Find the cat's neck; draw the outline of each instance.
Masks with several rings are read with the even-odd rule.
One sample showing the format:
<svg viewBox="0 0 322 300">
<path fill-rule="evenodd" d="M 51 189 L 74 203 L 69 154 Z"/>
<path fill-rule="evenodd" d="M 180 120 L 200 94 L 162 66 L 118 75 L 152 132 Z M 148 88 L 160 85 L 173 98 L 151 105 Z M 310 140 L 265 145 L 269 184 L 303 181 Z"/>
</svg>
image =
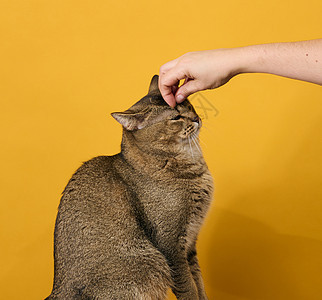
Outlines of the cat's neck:
<svg viewBox="0 0 322 300">
<path fill-rule="evenodd" d="M 202 169 L 206 166 L 201 152 L 197 152 L 193 153 L 189 146 L 185 151 L 185 147 L 178 147 L 178 149 L 173 149 L 166 151 L 158 149 L 154 149 L 149 145 L 139 145 L 132 133 L 124 130 L 123 133 L 121 148 L 121 154 L 125 161 L 135 169 L 145 173 L 152 174 L 161 170 L 165 171 L 171 167 L 171 165 L 175 165 L 177 169 L 187 170 L 190 169 Z"/>
<path fill-rule="evenodd" d="M 141 145 L 137 142 L 132 133 L 124 130 L 123 132 L 121 148 L 121 153 L 125 160 L 135 168 L 140 170 L 153 171 L 162 167 L 169 158 L 174 156 L 174 153 L 169 153 L 162 151 L 154 151 L 146 145 Z"/>
</svg>

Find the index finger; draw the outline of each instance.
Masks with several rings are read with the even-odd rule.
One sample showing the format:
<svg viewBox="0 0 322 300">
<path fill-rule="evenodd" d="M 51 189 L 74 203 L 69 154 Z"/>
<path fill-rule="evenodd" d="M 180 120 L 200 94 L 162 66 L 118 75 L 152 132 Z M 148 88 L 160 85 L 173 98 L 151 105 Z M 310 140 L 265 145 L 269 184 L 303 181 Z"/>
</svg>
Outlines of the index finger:
<svg viewBox="0 0 322 300">
<path fill-rule="evenodd" d="M 172 60 L 164 64 L 160 67 L 159 78 L 159 84 L 158 82 L 160 93 L 161 91 L 162 96 L 167 103 L 172 107 L 173 107 L 177 104 L 176 103 L 174 96 L 173 91 L 178 85 L 179 84 L 175 84 L 172 86 L 168 86 L 164 85 L 163 81 L 163 77 L 167 74 L 167 72 L 171 69 L 177 64 L 178 58 L 173 60 Z"/>
<path fill-rule="evenodd" d="M 176 101 L 174 96 L 172 92 L 172 88 L 178 86 L 179 83 L 181 79 L 185 79 L 186 77 L 184 73 L 185 72 L 183 72 L 177 68 L 174 67 L 162 76 L 160 76 L 159 84 L 159 88 L 162 96 L 167 103 L 172 107 L 176 106 Z"/>
</svg>

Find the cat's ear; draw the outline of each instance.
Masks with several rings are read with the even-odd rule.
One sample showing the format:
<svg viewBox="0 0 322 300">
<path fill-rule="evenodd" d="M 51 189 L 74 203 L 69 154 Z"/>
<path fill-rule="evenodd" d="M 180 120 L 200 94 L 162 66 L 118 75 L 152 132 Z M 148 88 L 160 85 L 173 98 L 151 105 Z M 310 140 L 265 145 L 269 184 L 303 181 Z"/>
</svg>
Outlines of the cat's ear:
<svg viewBox="0 0 322 300">
<path fill-rule="evenodd" d="M 117 112 L 111 113 L 112 117 L 117 121 L 126 129 L 130 131 L 138 129 L 141 129 L 145 127 L 146 123 L 145 121 L 147 116 L 147 112 L 139 112 L 135 113 L 127 111 L 123 112 Z"/>
<path fill-rule="evenodd" d="M 148 94 L 160 94 L 159 88 L 158 85 L 159 76 L 158 75 L 154 75 L 151 81 L 149 88 Z"/>
</svg>

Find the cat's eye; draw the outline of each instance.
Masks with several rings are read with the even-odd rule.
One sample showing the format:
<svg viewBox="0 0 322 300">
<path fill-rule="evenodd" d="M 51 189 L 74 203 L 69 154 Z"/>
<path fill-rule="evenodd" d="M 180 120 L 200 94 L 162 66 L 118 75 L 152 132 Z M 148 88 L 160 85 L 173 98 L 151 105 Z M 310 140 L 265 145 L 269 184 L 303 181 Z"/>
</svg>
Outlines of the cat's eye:
<svg viewBox="0 0 322 300">
<path fill-rule="evenodd" d="M 182 118 L 182 116 L 180 115 L 178 115 L 174 117 L 170 120 L 178 120 Z"/>
</svg>

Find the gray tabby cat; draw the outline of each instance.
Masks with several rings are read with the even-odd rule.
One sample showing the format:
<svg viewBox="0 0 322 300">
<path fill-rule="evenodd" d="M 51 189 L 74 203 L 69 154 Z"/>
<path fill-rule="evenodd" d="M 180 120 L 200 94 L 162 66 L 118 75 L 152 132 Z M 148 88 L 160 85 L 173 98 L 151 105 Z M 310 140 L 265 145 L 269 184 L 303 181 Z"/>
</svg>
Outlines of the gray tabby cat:
<svg viewBox="0 0 322 300">
<path fill-rule="evenodd" d="M 126 111 L 111 114 L 123 127 L 123 135 L 120 153 L 113 156 L 101 156 L 84 163 L 71 178 L 63 193 L 56 221 L 54 250 L 55 268 L 53 291 L 47 299 L 122 299 L 149 300 L 166 299 L 167 290 L 170 286 L 178 299 L 191 300 L 203 300 L 207 298 L 196 254 L 196 242 L 198 233 L 212 198 L 213 187 L 212 178 L 199 148 L 197 136 L 201 125 L 200 120 L 188 99 L 174 108 L 169 107 L 163 99 L 158 88 L 158 76 L 156 74 L 151 82 L 148 94 Z"/>
</svg>

